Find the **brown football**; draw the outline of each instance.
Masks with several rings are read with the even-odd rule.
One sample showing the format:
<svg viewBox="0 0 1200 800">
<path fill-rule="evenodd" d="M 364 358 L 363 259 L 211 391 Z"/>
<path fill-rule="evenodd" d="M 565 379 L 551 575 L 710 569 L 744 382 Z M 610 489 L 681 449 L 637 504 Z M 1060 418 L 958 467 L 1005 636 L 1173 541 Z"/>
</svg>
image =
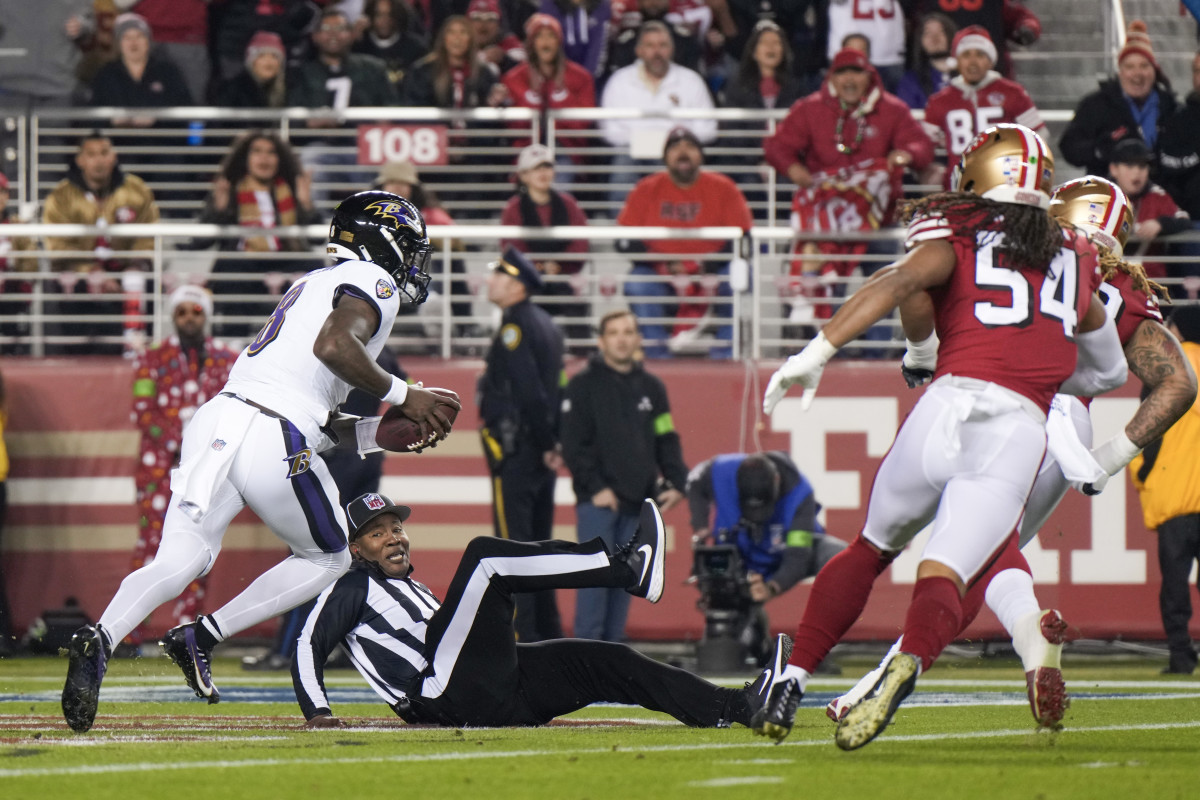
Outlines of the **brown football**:
<svg viewBox="0 0 1200 800">
<path fill-rule="evenodd" d="M 417 450 L 423 446 L 427 446 L 422 439 L 420 425 L 403 414 L 399 406 L 390 406 L 383 415 L 376 433 L 376 443 L 386 450 L 397 452 L 409 452 Z M 458 412 L 452 405 L 440 404 L 441 411 L 452 424 L 455 422 Z"/>
</svg>

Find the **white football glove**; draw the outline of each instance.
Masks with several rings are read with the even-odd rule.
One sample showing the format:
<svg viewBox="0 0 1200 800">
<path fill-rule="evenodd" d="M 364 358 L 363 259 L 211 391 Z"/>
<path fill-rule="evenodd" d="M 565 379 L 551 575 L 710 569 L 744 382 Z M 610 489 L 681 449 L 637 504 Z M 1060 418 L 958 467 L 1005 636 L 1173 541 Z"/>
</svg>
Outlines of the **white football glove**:
<svg viewBox="0 0 1200 800">
<path fill-rule="evenodd" d="M 926 339 L 920 342 L 906 340 L 906 350 L 902 358 L 902 374 L 909 388 L 916 388 L 930 381 L 936 370 L 939 340 L 935 331 Z"/>
<path fill-rule="evenodd" d="M 1108 441 L 1092 450 L 1091 454 L 1099 465 L 1108 474 L 1090 483 L 1083 484 L 1079 489 L 1083 494 L 1091 496 L 1099 494 L 1104 488 L 1109 478 L 1121 472 L 1143 450 L 1128 438 L 1124 431 L 1120 432 Z"/>
<path fill-rule="evenodd" d="M 807 411 L 811 405 L 825 365 L 838 349 L 827 341 L 822 333 L 818 333 L 817 337 L 800 352 L 790 357 L 771 377 L 763 401 L 763 413 L 769 416 L 791 386 L 799 384 L 804 390 L 801 399 L 801 409 Z"/>
</svg>

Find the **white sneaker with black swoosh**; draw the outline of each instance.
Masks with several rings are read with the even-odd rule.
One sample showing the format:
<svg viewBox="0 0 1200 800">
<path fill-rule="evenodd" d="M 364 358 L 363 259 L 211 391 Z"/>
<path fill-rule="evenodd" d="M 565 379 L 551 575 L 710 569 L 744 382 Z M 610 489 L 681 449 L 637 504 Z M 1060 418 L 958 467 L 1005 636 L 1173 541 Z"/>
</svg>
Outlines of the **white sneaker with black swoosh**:
<svg viewBox="0 0 1200 800">
<path fill-rule="evenodd" d="M 638 578 L 637 582 L 626 588 L 633 596 L 643 597 L 655 604 L 662 598 L 665 581 L 665 528 L 656 504 L 647 498 L 643 504 L 637 530 L 633 538 L 616 556 L 627 564 Z"/>
</svg>

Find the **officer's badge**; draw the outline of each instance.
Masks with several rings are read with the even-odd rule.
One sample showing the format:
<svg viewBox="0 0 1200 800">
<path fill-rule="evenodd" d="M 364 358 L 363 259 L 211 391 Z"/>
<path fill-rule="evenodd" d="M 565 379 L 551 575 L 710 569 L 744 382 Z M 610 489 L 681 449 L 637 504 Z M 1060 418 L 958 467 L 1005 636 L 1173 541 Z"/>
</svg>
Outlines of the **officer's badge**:
<svg viewBox="0 0 1200 800">
<path fill-rule="evenodd" d="M 394 286 L 388 281 L 384 279 L 378 279 L 375 290 L 377 295 L 380 299 L 387 299 L 392 297 L 395 291 Z"/>
<path fill-rule="evenodd" d="M 520 327 L 512 322 L 502 327 L 500 333 L 500 339 L 507 349 L 514 350 L 521 344 L 522 334 Z"/>
</svg>

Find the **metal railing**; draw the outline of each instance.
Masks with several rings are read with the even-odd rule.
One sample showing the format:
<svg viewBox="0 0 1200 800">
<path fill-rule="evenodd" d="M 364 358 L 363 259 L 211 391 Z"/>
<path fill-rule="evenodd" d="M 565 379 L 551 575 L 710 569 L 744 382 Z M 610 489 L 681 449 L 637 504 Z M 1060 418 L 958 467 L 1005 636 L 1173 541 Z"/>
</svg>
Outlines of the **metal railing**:
<svg viewBox="0 0 1200 800">
<path fill-rule="evenodd" d="M 398 316 L 390 342 L 401 353 L 453 356 L 480 356 L 488 345 L 499 314 L 485 299 L 487 264 L 497 256 L 499 239 L 587 239 L 593 246 L 587 254 L 544 254 L 586 263 L 578 275 L 545 276 L 547 283 L 567 289 L 560 294 L 541 294 L 536 299 L 561 323 L 572 349 L 581 353 L 594 345 L 594 323 L 608 310 L 655 303 L 661 316 L 639 314 L 641 324 L 665 328 L 660 338 L 648 338 L 646 346 L 664 348 L 662 354 L 716 358 L 756 358 L 785 356 L 809 341 L 829 314 L 865 279 L 861 275 L 894 259 L 902 233 L 893 230 L 858 236 L 805 234 L 812 241 L 867 242 L 874 254 L 819 257 L 822 262 L 856 260 L 863 268 L 847 276 L 806 273 L 795 267 L 794 232 L 782 227 L 754 227 L 745 238 L 738 228 L 667 229 L 587 226 L 536 228 L 480 225 L 429 227 L 430 238 L 443 241 L 431 267 L 434 278 L 432 299 L 413 313 Z M 20 224 L 4 226 L 4 234 L 41 240 L 47 237 L 106 235 L 151 238 L 153 250 L 113 252 L 107 256 L 130 267 L 122 271 L 89 273 L 64 273 L 55 263 L 68 258 L 95 257 L 92 251 L 21 250 L 8 253 L 10 260 L 35 269 L 0 274 L 5 284 L 0 310 L 0 352 L 38 356 L 132 349 L 167 335 L 170 321 L 162 299 L 178 284 L 224 282 L 224 291 L 216 296 L 212 325 L 238 333 L 227 338 L 245 341 L 257 331 L 288 284 L 305 271 L 325 263 L 321 246 L 299 253 L 249 253 L 186 249 L 191 239 L 224 239 L 263 234 L 262 228 L 171 223 L 106 226 Z M 615 245 L 621 240 L 706 240 L 724 252 L 705 256 L 683 253 L 638 254 L 617 252 Z M 904 339 L 894 319 L 887 319 L 862 340 L 849 345 L 863 355 L 897 355 Z M 638 261 L 670 262 L 677 259 L 699 262 L 694 274 L 661 274 L 653 270 L 631 277 L 631 266 Z M 1164 281 L 1190 304 L 1197 301 L 1199 277 Z M 325 226 L 274 228 L 275 234 L 324 241 Z M 648 298 L 636 295 L 636 284 L 661 286 L 663 296 Z M 1153 260 L 1169 264 L 1196 263 L 1184 256 L 1152 256 Z M 749 254 L 744 262 L 729 257 L 741 247 Z M 479 249 L 451 250 L 453 239 Z M 233 267 L 221 271 L 214 268 L 216 260 L 228 260 Z M 64 283 L 82 286 L 84 294 L 65 291 Z M 1177 239 L 1200 241 L 1200 235 L 1190 234 Z M 106 331 L 86 330 L 93 323 Z"/>
<path fill-rule="evenodd" d="M 203 107 L 164 109 L 42 109 L 32 116 L 7 117 L 18 138 L 21 163 L 11 191 L 24 220 L 35 220 L 39 203 L 65 175 L 82 133 L 96 126 L 113 139 L 123 169 L 146 180 L 165 216 L 180 220 L 197 218 L 219 165 L 235 138 L 249 128 L 273 129 L 297 149 L 304 164 L 314 172 L 313 189 L 318 209 L 326 213 L 339 198 L 370 185 L 380 166 L 359 162 L 357 125 L 376 123 L 448 126 L 447 163 L 419 166 L 422 182 L 439 195 L 450 214 L 461 224 L 496 221 L 512 190 L 513 165 L 520 144 L 541 134 L 539 118 L 529 109 L 478 109 L 455 111 L 427 108 L 356 108 L 337 113 L 312 109 L 242 110 Z M 616 162 L 630 150 L 609 144 L 595 123 L 608 119 L 680 121 L 710 119 L 719 122 L 716 140 L 705 147 L 707 167 L 731 175 L 748 198 L 758 223 L 770 226 L 788 221 L 791 183 L 779 180 L 773 170 L 762 168 L 761 137 L 771 132 L 787 110 L 714 109 L 649 111 L 595 108 L 554 110 L 548 116 L 546 135 L 558 153 L 574 163 L 561 165 L 558 188 L 572 193 L 597 223 L 615 218 L 623 199 L 638 179 L 662 167 L 642 160 L 626 166 Z M 1042 110 L 1054 140 L 1071 117 L 1071 111 Z M 119 126 L 112 121 L 136 116 L 156 120 L 155 128 Z M 589 128 L 563 130 L 561 122 L 588 121 Z M 912 184 L 906 191 L 915 195 L 936 188 Z M 1060 178 L 1075 177 L 1069 165 L 1059 164 Z M 307 127 L 311 121 L 336 123 L 337 128 Z"/>
</svg>

